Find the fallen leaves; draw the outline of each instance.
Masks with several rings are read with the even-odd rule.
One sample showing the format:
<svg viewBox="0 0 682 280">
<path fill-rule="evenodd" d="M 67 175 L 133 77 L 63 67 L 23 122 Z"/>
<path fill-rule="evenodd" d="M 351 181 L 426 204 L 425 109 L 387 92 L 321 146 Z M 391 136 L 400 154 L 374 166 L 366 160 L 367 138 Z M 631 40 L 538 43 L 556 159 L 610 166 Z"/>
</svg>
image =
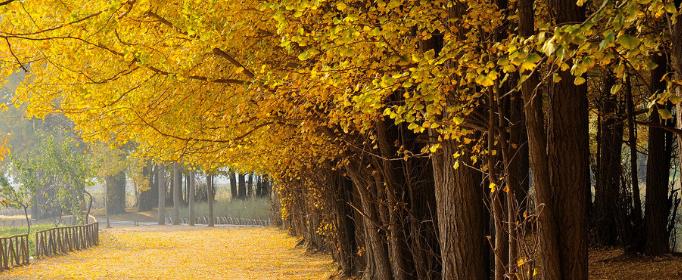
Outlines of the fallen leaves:
<svg viewBox="0 0 682 280">
<path fill-rule="evenodd" d="M 279 230 L 272 228 L 213 228 L 167 227 L 153 226 L 106 230 L 101 233 L 101 245 L 93 249 L 77 252 L 69 255 L 41 260 L 29 266 L 15 269 L 9 272 L 0 274 L 0 279 L 326 279 L 334 273 L 335 267 L 330 257 L 322 254 L 307 255 L 303 248 L 295 248 L 296 239 Z"/>
</svg>

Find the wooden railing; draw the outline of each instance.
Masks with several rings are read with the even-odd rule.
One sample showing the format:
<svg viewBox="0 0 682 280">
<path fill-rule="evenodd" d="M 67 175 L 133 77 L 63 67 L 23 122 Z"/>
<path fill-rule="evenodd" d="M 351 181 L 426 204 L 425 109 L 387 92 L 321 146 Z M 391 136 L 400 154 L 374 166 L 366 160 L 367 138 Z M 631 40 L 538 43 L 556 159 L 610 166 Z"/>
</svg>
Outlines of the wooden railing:
<svg viewBox="0 0 682 280">
<path fill-rule="evenodd" d="M 243 218 L 222 216 L 214 217 L 214 224 L 237 225 L 263 226 L 269 226 L 271 223 L 269 219 L 259 219 Z M 200 216 L 195 218 L 195 224 L 208 224 L 209 217 L 205 216 Z M 189 219 L 185 217 L 180 218 L 180 224 L 188 224 Z M 172 217 L 166 217 L 167 222 L 172 225 Z"/>
<path fill-rule="evenodd" d="M 48 256 L 61 255 L 72 251 L 86 249 L 98 245 L 99 241 L 98 222 L 78 226 L 60 227 L 36 232 L 36 251 L 35 253 L 37 258 Z"/>
<path fill-rule="evenodd" d="M 0 238 L 0 271 L 6 270 L 12 267 L 20 266 L 25 265 L 29 263 L 29 245 L 28 234 L 22 234 L 9 237 Z"/>
</svg>

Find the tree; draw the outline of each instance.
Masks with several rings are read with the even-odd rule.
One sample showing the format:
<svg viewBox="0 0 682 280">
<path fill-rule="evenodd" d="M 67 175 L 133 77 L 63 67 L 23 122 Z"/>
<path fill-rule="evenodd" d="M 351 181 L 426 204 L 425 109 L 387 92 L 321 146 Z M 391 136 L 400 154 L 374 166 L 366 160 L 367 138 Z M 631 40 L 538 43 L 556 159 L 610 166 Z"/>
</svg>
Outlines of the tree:
<svg viewBox="0 0 682 280">
<path fill-rule="evenodd" d="M 161 168 L 157 166 L 150 163 L 148 163 L 143 167 L 142 176 L 140 179 L 146 178 L 148 183 L 143 184 L 144 188 L 138 187 L 139 194 L 138 197 L 138 211 L 147 211 L 151 210 L 156 205 L 158 205 L 159 193 L 157 179 L 155 169 Z"/>
<path fill-rule="evenodd" d="M 194 172 L 190 171 L 187 178 L 188 180 L 187 184 L 188 186 L 188 214 L 189 224 L 190 226 L 194 226 L 195 222 L 195 191 Z"/>
<path fill-rule="evenodd" d="M 166 200 L 167 186 L 166 171 L 166 167 L 163 165 L 158 165 L 155 171 L 157 180 L 158 198 L 159 196 L 158 203 L 158 225 L 165 225 L 166 221 L 166 212 L 165 208 Z"/>
<path fill-rule="evenodd" d="M 673 138 L 671 132 L 664 130 L 665 127 L 672 127 L 672 120 L 663 118 L 659 113 L 670 108 L 668 104 L 660 105 L 656 104 L 649 117 L 649 122 L 663 127 L 649 127 L 646 187 L 646 192 L 644 224 L 644 247 L 641 251 L 649 255 L 658 255 L 667 254 L 670 250 L 669 244 L 670 234 L 667 228 L 672 202 L 668 200 L 669 178 L 673 148 Z M 665 58 L 660 56 L 655 60 L 659 66 L 651 72 L 651 86 L 650 91 L 653 96 L 657 95 L 664 91 L 664 84 L 660 81 L 667 71 L 667 64 Z"/>
<path fill-rule="evenodd" d="M 625 94 L 631 151 L 638 148 L 637 125 L 651 128 L 652 169 L 660 170 L 670 149 L 669 133 L 661 138 L 656 129 L 682 134 L 668 125 L 672 107 L 682 103 L 679 97 L 678 3 L 660 0 L 647 1 L 601 2 L 557 0 L 544 3 L 522 0 L 511 6 L 507 1 L 384 1 L 368 2 L 339 1 L 307 2 L 216 1 L 189 6 L 186 1 L 157 2 L 53 0 L 13 2 L 1 7 L 0 35 L 8 43 L 0 47 L 3 64 L 2 77 L 17 69 L 30 70 L 16 92 L 16 103 L 27 105 L 28 116 L 45 117 L 57 110 L 73 121 L 87 142 L 105 142 L 116 147 L 134 143 L 136 155 L 159 162 L 179 162 L 208 171 L 227 167 L 242 174 L 230 176 L 232 198 L 246 198 L 245 171 L 270 176 L 284 225 L 315 248 L 334 246 L 347 274 L 363 270 L 365 277 L 387 279 L 484 278 L 493 270 L 497 279 L 535 271 L 535 259 L 541 260 L 543 279 L 585 279 L 587 275 L 587 222 L 590 212 L 595 218 L 605 244 L 619 238 L 606 232 L 614 220 L 614 201 L 628 200 L 634 221 L 640 219 L 637 180 L 616 195 L 622 139 L 617 103 Z M 661 75 L 663 86 L 647 100 L 631 96 L 653 80 L 641 77 L 656 68 L 653 56 L 670 57 L 672 75 Z M 598 118 L 597 202 L 591 211 L 588 128 Z M 514 248 L 526 240 L 516 235 L 529 227 L 538 237 L 542 254 L 532 256 Z M 647 202 L 671 200 L 670 194 L 659 185 L 648 189 Z M 600 97 L 599 117 L 590 119 L 588 98 Z M 175 166 L 171 191 L 175 209 L 181 192 Z M 529 175 L 535 197 L 524 197 Z M 656 215 L 654 227 L 660 228 L 663 215 Z M 165 203 L 166 185 L 158 191 Z M 646 179 L 650 181 L 661 172 L 652 172 Z M 338 215 L 353 216 L 354 224 Z M 634 232 L 639 226 L 624 227 Z"/>
<path fill-rule="evenodd" d="M 234 171 L 230 170 L 229 173 L 229 179 L 230 189 L 231 199 L 234 199 L 238 197 L 238 193 L 237 177 Z"/>
<path fill-rule="evenodd" d="M 125 213 L 126 189 L 126 176 L 125 172 L 128 166 L 127 155 L 125 151 L 121 149 L 114 149 L 103 143 L 97 143 L 91 146 L 93 157 L 93 162 L 95 166 L 98 178 L 106 185 L 106 189 L 105 196 L 107 208 L 107 215 Z"/>
<path fill-rule="evenodd" d="M 244 173 L 240 173 L 237 175 L 238 179 L 238 190 L 237 197 L 235 198 L 242 199 L 246 199 L 247 197 L 247 189 L 246 176 Z"/>
<path fill-rule="evenodd" d="M 4 207 L 20 208 L 24 211 L 24 215 L 27 226 L 27 233 L 31 234 L 31 218 L 29 218 L 29 213 L 28 208 L 31 206 L 33 197 L 35 192 L 35 185 L 31 184 L 31 182 L 23 181 L 25 182 L 18 186 L 12 186 L 7 178 L 1 175 L 0 180 L 0 193 L 1 195 L 0 204 Z M 21 165 L 18 169 L 22 169 Z M 19 171 L 20 175 L 21 171 Z"/>
<path fill-rule="evenodd" d="M 602 78 L 601 93 L 597 101 L 599 110 L 598 147 L 597 163 L 598 169 L 596 176 L 594 210 L 592 215 L 597 231 L 597 243 L 606 246 L 614 246 L 618 244 L 619 237 L 614 228 L 618 227 L 619 206 L 622 202 L 619 191 L 621 187 L 622 170 L 621 166 L 622 156 L 623 130 L 623 123 L 620 119 L 624 112 L 623 107 L 617 97 L 609 93 L 615 82 L 611 72 L 605 70 Z"/>
<path fill-rule="evenodd" d="M 213 179 L 214 179 L 213 175 L 207 175 L 207 189 L 208 191 L 207 196 L 209 213 L 209 217 L 208 226 L 213 228 L 215 220 L 214 213 L 214 184 Z"/>
<path fill-rule="evenodd" d="M 181 189 L 180 191 L 182 180 L 182 174 L 179 163 L 175 162 L 172 168 L 172 179 L 171 183 L 172 193 L 173 208 L 172 213 L 172 225 L 180 225 L 180 195 Z"/>
</svg>

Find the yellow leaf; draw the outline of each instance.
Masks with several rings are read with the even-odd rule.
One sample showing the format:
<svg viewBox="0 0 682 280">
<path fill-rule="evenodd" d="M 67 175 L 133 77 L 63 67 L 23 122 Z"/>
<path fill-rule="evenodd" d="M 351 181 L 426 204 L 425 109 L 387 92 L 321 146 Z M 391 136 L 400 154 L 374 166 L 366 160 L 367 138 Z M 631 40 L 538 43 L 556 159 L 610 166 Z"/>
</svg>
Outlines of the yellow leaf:
<svg viewBox="0 0 682 280">
<path fill-rule="evenodd" d="M 342 2 L 338 2 L 340 3 L 337 3 L 336 8 L 341 11 L 344 11 L 347 7 L 348 6 L 344 3 Z"/>
<path fill-rule="evenodd" d="M 585 83 L 586 81 L 586 79 L 582 77 L 576 77 L 574 81 L 574 84 L 577 85 L 581 85 Z"/>
</svg>

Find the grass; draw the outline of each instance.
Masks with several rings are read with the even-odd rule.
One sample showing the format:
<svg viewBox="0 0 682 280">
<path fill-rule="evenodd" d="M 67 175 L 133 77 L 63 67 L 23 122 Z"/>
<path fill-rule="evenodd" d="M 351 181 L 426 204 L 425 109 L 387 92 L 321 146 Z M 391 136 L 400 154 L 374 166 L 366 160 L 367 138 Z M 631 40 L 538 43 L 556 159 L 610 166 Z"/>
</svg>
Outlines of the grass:
<svg viewBox="0 0 682 280">
<path fill-rule="evenodd" d="M 249 199 L 245 200 L 217 201 L 214 204 L 214 216 L 226 216 L 238 218 L 261 219 L 265 220 L 269 218 L 271 213 L 271 204 L 269 199 Z M 204 202 L 195 204 L 195 212 L 197 217 L 204 216 L 208 216 L 208 204 Z M 181 217 L 188 217 L 188 207 L 181 207 L 180 211 Z"/>
<path fill-rule="evenodd" d="M 268 199 L 248 199 L 246 200 L 219 200 L 214 203 L 214 213 L 215 217 L 226 216 L 237 218 L 258 219 L 266 220 L 271 217 L 271 201 Z M 157 222 L 158 213 L 156 208 L 150 211 L 137 212 L 136 208 L 128 208 L 124 214 L 112 215 L 111 219 L 118 220 L 148 222 Z M 202 201 L 195 206 L 196 217 L 208 216 L 208 204 Z M 96 216 L 102 223 L 104 218 L 104 209 L 92 209 L 91 214 Z M 181 206 L 180 211 L 181 217 L 188 217 L 188 210 L 186 206 Z M 166 207 L 166 216 L 172 215 L 172 207 Z"/>
<path fill-rule="evenodd" d="M 49 229 L 54 227 L 54 224 L 47 223 L 45 224 L 36 224 L 31 226 L 31 232 L 29 236 L 29 250 L 31 256 L 35 256 L 35 232 L 44 230 Z M 15 235 L 24 234 L 27 232 L 27 228 L 24 226 L 20 227 L 0 227 L 0 237 L 9 237 Z"/>
</svg>

